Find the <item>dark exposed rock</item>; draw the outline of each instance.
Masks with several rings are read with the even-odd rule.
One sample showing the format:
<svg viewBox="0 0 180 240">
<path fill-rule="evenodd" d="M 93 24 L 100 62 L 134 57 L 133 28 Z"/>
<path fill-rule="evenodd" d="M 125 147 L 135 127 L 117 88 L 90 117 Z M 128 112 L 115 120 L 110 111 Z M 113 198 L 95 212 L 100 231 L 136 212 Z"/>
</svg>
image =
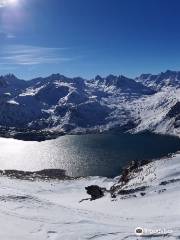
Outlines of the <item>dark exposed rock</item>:
<svg viewBox="0 0 180 240">
<path fill-rule="evenodd" d="M 126 123 L 127 124 L 121 125 L 113 126 L 113 128 L 108 131 L 116 134 L 119 132 L 119 133 L 126 132 L 136 127 L 137 127 L 138 124 L 133 121 L 131 121 L 131 120 Z"/>
<path fill-rule="evenodd" d="M 104 196 L 104 192 L 107 190 L 104 188 L 102 188 L 96 185 L 90 185 L 92 186 L 85 187 L 85 188 L 87 192 L 87 194 L 91 195 L 91 200 L 95 200 L 100 198 Z"/>
<path fill-rule="evenodd" d="M 37 128 L 37 130 L 23 129 L 3 127 L 0 127 L 0 136 L 3 137 L 8 138 L 12 138 L 25 141 L 37 141 L 39 142 L 51 139 L 54 139 L 60 136 L 64 135 L 64 133 L 62 132 L 55 132 L 38 130 Z"/>
<path fill-rule="evenodd" d="M 102 188 L 96 185 L 89 186 L 84 189 L 86 189 L 88 194 L 91 195 L 91 200 L 95 200 L 104 196 L 105 191 L 106 192 L 110 193 L 112 198 L 116 198 L 118 195 L 122 195 L 126 197 L 126 195 L 133 196 L 137 197 L 136 196 L 135 193 L 140 192 L 141 196 L 145 196 L 143 195 L 147 194 L 141 191 L 145 191 L 148 186 L 143 186 L 135 188 L 127 189 L 124 188 L 129 181 L 132 177 L 132 173 L 134 172 L 141 171 L 141 166 L 147 164 L 148 161 L 132 161 L 123 171 L 123 172 L 117 184 L 115 184 L 108 190 L 104 188 Z"/>
<path fill-rule="evenodd" d="M 167 117 L 173 118 L 171 117 L 178 117 L 176 116 L 180 115 L 180 102 L 177 102 L 170 110 L 167 114 Z"/>
<path fill-rule="evenodd" d="M 140 191 L 143 191 L 148 187 L 144 186 L 133 189 L 124 189 L 124 188 L 129 181 L 133 178 L 133 173 L 136 173 L 141 171 L 142 170 L 142 166 L 145 165 L 151 161 L 147 160 L 144 160 L 142 161 L 133 161 L 125 168 L 124 168 L 121 176 L 117 184 L 115 184 L 111 187 L 109 191 L 111 195 L 112 198 L 116 198 L 118 194 L 119 195 L 124 195 L 133 194 Z"/>
<path fill-rule="evenodd" d="M 162 189 L 158 191 L 158 193 L 162 193 L 166 191 L 166 189 Z"/>
<path fill-rule="evenodd" d="M 172 183 L 179 182 L 180 180 L 180 179 L 170 179 L 172 180 L 163 181 L 159 184 L 162 185 L 166 185 Z"/>
<path fill-rule="evenodd" d="M 4 201 L 5 202 L 10 201 L 15 202 L 13 201 L 23 202 L 28 200 L 32 200 L 33 198 L 31 196 L 25 195 L 2 195 L 4 196 L 0 196 L 0 201 Z"/>
<path fill-rule="evenodd" d="M 130 173 L 134 170 L 138 168 L 139 162 L 137 161 L 132 161 L 128 166 L 123 169 L 122 174 L 119 180 L 119 183 L 123 183 L 126 184 L 130 179 Z"/>
<path fill-rule="evenodd" d="M 122 174 L 119 180 L 119 183 L 123 183 L 125 184 L 129 181 L 131 177 L 131 174 L 134 170 L 135 172 L 143 170 L 141 168 L 141 167 L 149 163 L 150 162 L 149 160 L 135 161 L 133 160 L 128 166 L 123 169 Z"/>
<path fill-rule="evenodd" d="M 124 195 L 133 194 L 141 191 L 145 191 L 147 187 L 148 186 L 140 186 L 142 187 L 138 187 L 133 189 L 123 189 L 118 192 L 118 195 Z"/>
<path fill-rule="evenodd" d="M 131 198 L 136 198 L 138 196 L 135 194 L 131 194 L 127 195 L 124 195 L 120 198 L 123 200 Z"/>
<path fill-rule="evenodd" d="M 107 118 L 111 111 L 108 107 L 104 106 L 97 102 L 88 102 L 79 105 L 73 108 L 71 108 L 70 113 L 70 121 L 68 122 L 75 124 L 75 125 L 83 128 L 92 127 L 96 125 L 106 124 L 107 122 Z"/>
<path fill-rule="evenodd" d="M 55 87 L 55 84 L 53 83 L 49 83 L 48 85 L 40 90 L 36 96 L 36 98 L 40 101 L 44 102 L 51 105 L 53 104 L 57 104 L 59 100 L 60 99 L 66 96 L 69 92 L 69 88 L 66 86 Z"/>
<path fill-rule="evenodd" d="M 14 178 L 24 180 L 30 180 L 32 181 L 40 179 L 43 180 L 49 180 L 53 179 L 62 180 L 68 180 L 73 179 L 65 174 L 65 170 L 59 169 L 45 169 L 45 170 L 30 172 L 32 171 L 27 171 L 9 170 L 3 170 L 5 171 L 0 170 L 0 174 L 4 176 L 11 177 L 9 178 Z"/>
<path fill-rule="evenodd" d="M 130 172 L 128 168 L 125 168 L 123 171 L 121 176 L 119 180 L 119 184 L 120 182 L 127 183 L 129 180 L 129 172 Z"/>
</svg>

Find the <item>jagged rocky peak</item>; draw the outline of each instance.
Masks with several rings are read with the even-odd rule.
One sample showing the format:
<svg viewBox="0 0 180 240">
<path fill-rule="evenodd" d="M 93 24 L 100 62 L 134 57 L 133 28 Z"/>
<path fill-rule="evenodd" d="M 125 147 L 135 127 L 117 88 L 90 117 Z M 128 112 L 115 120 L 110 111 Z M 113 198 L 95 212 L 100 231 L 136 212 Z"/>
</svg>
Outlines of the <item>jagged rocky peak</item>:
<svg viewBox="0 0 180 240">
<path fill-rule="evenodd" d="M 23 83 L 27 81 L 18 78 L 13 74 L 8 74 L 6 75 L 3 76 L 3 75 L 0 76 L 0 80 L 3 80 L 7 82 L 7 84 L 10 84 Z"/>
<path fill-rule="evenodd" d="M 13 74 L 5 74 L 7 75 L 2 75 L 1 74 L 0 79 L 9 80 L 14 80 L 19 79 Z"/>
<path fill-rule="evenodd" d="M 10 73 L 6 75 L 5 74 L 4 78 L 10 80 L 14 80 L 19 79 L 13 74 Z"/>
<path fill-rule="evenodd" d="M 153 90 L 145 86 L 141 83 L 139 83 L 134 80 L 130 78 L 128 78 L 122 75 L 118 76 L 110 75 L 105 79 L 105 82 L 106 86 L 113 86 L 117 89 L 119 89 L 123 92 L 127 94 L 134 95 L 139 95 L 137 96 L 144 95 L 150 95 L 156 93 Z"/>
<path fill-rule="evenodd" d="M 170 76 L 175 76 L 180 73 L 179 71 L 167 70 L 165 72 L 161 72 L 161 74 L 169 77 Z"/>
<path fill-rule="evenodd" d="M 163 80 L 169 79 L 170 81 L 171 79 L 171 83 L 174 83 L 172 82 L 180 79 L 180 72 L 176 71 L 167 70 L 166 72 L 162 72 L 159 74 L 159 78 Z"/>
<path fill-rule="evenodd" d="M 105 77 L 101 77 L 100 75 L 96 75 L 94 79 L 90 80 L 92 81 L 95 82 L 93 81 L 105 84 L 107 84 L 107 82 L 112 83 L 113 83 L 114 80 L 118 78 L 118 77 L 112 74 L 109 74 L 109 75 Z"/>
<path fill-rule="evenodd" d="M 139 80 L 137 79 L 141 80 L 145 80 L 148 79 L 153 75 L 149 73 L 145 74 L 142 74 L 138 77 L 135 79 Z"/>
<path fill-rule="evenodd" d="M 0 86 L 5 86 L 9 85 L 11 81 L 17 80 L 16 76 L 12 74 L 8 74 L 3 76 L 2 74 L 0 77 Z"/>
<path fill-rule="evenodd" d="M 52 74 L 49 76 L 47 78 L 53 81 L 54 80 L 65 79 L 66 77 L 65 76 L 60 74 L 61 73 L 56 73 L 58 74 Z"/>
<path fill-rule="evenodd" d="M 116 75 L 110 74 L 106 77 L 106 80 L 110 80 L 108 81 L 114 80 L 118 78 Z"/>
<path fill-rule="evenodd" d="M 100 75 L 96 75 L 95 80 L 98 81 L 103 81 L 103 79 Z"/>
<path fill-rule="evenodd" d="M 166 87 L 180 88 L 180 71 L 176 71 L 168 70 L 166 71 L 156 75 L 148 74 L 143 74 L 136 78 L 136 81 L 139 82 L 143 83 L 146 86 L 151 87 L 151 88 L 156 90 L 160 90 Z"/>
<path fill-rule="evenodd" d="M 106 85 L 108 86 L 113 85 L 118 86 L 119 82 L 122 81 L 122 82 L 127 80 L 128 78 L 125 77 L 121 75 L 119 76 L 113 75 L 112 74 L 108 75 L 105 79 Z"/>
<path fill-rule="evenodd" d="M 11 74 L 8 74 L 4 76 L 0 76 L 0 94 L 9 93 L 13 95 L 11 96 L 15 96 L 18 92 L 19 93 L 28 86 L 28 82 L 27 81 L 18 79 L 15 75 Z"/>
</svg>

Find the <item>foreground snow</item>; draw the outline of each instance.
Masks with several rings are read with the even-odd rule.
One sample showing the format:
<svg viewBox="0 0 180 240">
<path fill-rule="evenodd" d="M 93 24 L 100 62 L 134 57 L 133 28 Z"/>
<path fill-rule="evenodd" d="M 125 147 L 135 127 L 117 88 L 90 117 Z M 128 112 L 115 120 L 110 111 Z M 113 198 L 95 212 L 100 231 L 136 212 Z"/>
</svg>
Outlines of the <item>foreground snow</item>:
<svg viewBox="0 0 180 240">
<path fill-rule="evenodd" d="M 106 239 L 138 239 L 134 232 L 135 227 L 141 227 L 154 230 L 159 229 L 163 229 L 173 231 L 169 236 L 160 236 L 152 235 L 158 239 L 180 239 L 180 185 L 178 181 L 180 178 L 180 154 L 177 154 L 169 159 L 165 159 L 146 165 L 140 173 L 136 173 L 133 179 L 129 183 L 125 188 L 135 188 L 141 186 L 149 186 L 145 192 L 146 193 L 143 197 L 139 191 L 135 196 L 129 196 L 125 199 L 119 196 L 116 200 L 112 200 L 108 194 L 105 197 L 95 201 L 85 201 L 79 203 L 80 199 L 89 198 L 84 189 L 85 186 L 96 184 L 100 186 L 105 186 L 108 190 L 119 179 L 110 179 L 95 177 L 70 181 L 54 181 L 48 182 L 38 181 L 34 182 L 11 179 L 4 177 L 0 177 L 0 224 L 1 228 L 0 235 L 0 239 L 5 240 L 13 239 L 16 240 L 42 240 L 46 239 L 53 240 Z"/>
</svg>

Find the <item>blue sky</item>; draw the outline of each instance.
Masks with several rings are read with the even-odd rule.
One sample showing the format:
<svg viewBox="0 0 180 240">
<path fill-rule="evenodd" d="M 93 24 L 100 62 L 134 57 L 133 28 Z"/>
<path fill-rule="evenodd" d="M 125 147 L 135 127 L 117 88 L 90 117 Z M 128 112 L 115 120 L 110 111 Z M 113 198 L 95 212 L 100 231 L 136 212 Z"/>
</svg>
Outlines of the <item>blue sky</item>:
<svg viewBox="0 0 180 240">
<path fill-rule="evenodd" d="M 123 74 L 130 77 L 134 77 L 142 73 L 157 73 L 169 69 L 176 70 L 180 70 L 180 0 L 0 0 L 0 74 L 13 73 L 21 78 L 28 79 L 39 76 L 44 76 L 54 73 L 60 73 L 69 76 L 79 76 L 91 78 L 98 74 L 105 76 L 109 74 Z"/>
</svg>

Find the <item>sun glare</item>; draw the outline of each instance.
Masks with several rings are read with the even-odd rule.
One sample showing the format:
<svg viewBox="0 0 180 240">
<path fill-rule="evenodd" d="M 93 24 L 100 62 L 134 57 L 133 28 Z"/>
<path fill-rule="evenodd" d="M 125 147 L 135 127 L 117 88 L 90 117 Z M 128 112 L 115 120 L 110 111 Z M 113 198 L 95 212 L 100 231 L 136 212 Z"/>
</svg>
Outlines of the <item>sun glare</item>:
<svg viewBox="0 0 180 240">
<path fill-rule="evenodd" d="M 18 2 L 18 0 L 7 0 L 7 4 L 8 3 L 12 5 L 16 5 Z"/>
<path fill-rule="evenodd" d="M 0 8 L 11 6 L 15 6 L 19 5 L 19 0 L 0 0 Z"/>
<path fill-rule="evenodd" d="M 0 0 L 0 7 L 13 6 L 14 4 L 14 6 L 18 4 L 19 2 L 19 0 Z"/>
</svg>

